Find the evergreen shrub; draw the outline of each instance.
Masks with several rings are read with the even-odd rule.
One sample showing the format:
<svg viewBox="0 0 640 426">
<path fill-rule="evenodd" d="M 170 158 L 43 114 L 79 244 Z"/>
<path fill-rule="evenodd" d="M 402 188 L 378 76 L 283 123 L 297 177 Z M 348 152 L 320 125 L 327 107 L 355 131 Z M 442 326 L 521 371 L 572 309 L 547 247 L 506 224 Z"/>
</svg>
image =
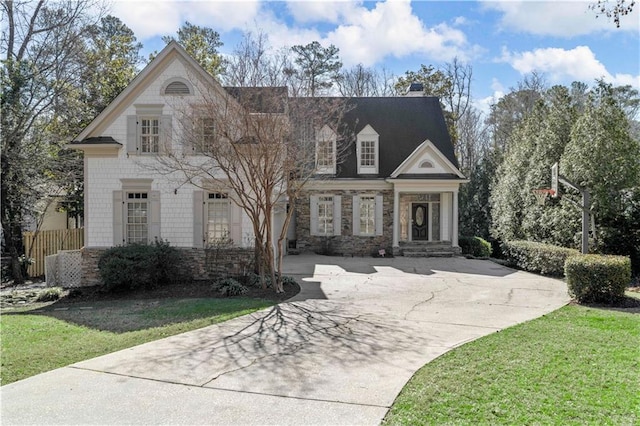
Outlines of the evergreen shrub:
<svg viewBox="0 0 640 426">
<path fill-rule="evenodd" d="M 459 240 L 459 244 L 461 248 L 463 254 L 470 255 L 476 257 L 489 257 L 492 253 L 492 244 L 482 238 L 476 236 L 472 237 L 462 236 Z"/>
<path fill-rule="evenodd" d="M 220 280 L 219 280 L 214 283 L 214 289 L 221 293 L 222 295 L 227 296 L 237 296 L 246 294 L 249 291 L 248 288 L 236 280 L 232 278 L 225 278 Z"/>
<path fill-rule="evenodd" d="M 104 252 L 100 257 L 98 264 L 99 271 L 103 286 L 108 291 L 125 291 L 154 288 L 166 284 L 172 284 L 181 280 L 190 280 L 190 275 L 184 267 L 181 250 L 171 246 L 165 241 L 157 240 L 151 244 L 135 244 L 113 247 Z"/>
<path fill-rule="evenodd" d="M 566 258 L 580 254 L 578 250 L 547 244 L 537 242 L 525 241 L 509 241 L 502 244 L 502 252 L 505 259 L 511 264 L 526 271 L 547 275 L 560 277 L 564 275 L 564 267 Z"/>
<path fill-rule="evenodd" d="M 565 273 L 570 294 L 579 302 L 593 302 L 610 303 L 615 302 L 624 297 L 625 288 L 631 283 L 631 263 L 629 258 L 624 256 L 598 255 L 580 255 L 569 257 L 565 262 Z"/>
</svg>

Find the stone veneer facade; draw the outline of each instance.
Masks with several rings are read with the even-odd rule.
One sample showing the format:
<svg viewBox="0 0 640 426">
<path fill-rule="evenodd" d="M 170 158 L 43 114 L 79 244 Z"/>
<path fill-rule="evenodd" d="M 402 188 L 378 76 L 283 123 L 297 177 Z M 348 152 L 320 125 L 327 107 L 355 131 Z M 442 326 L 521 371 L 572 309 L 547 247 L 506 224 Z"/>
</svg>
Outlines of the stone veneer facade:
<svg viewBox="0 0 640 426">
<path fill-rule="evenodd" d="M 254 252 L 253 248 L 227 247 L 220 249 L 178 248 L 184 256 L 185 267 L 190 269 L 195 280 L 213 280 L 223 277 L 240 277 L 254 271 Z M 90 286 L 101 285 L 98 265 L 99 257 L 109 248 L 82 248 L 82 271 L 81 286 Z"/>
<path fill-rule="evenodd" d="M 378 255 L 379 249 L 385 249 L 386 253 L 392 253 L 393 217 L 393 190 L 371 191 L 383 196 L 383 224 L 382 235 L 376 236 L 361 236 L 353 235 L 353 196 L 361 195 L 363 191 L 347 190 L 329 190 L 317 191 L 305 191 L 296 206 L 296 248 L 303 252 L 312 252 L 320 254 L 354 256 L 365 256 Z M 310 232 L 310 195 L 329 194 L 342 196 L 341 203 L 341 236 L 312 236 Z"/>
</svg>

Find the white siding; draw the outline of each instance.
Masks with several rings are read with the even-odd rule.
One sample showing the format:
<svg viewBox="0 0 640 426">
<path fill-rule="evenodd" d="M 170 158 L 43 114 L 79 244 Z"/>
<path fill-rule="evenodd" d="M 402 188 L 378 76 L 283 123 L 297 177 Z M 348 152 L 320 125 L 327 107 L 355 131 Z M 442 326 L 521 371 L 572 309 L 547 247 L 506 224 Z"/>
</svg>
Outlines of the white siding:
<svg viewBox="0 0 640 426">
<path fill-rule="evenodd" d="M 86 178 L 87 210 L 85 214 L 85 222 L 87 229 L 86 247 L 107 247 L 113 245 L 113 218 L 112 197 L 113 191 L 122 190 L 121 178 L 131 179 L 152 178 L 152 189 L 160 192 L 161 219 L 160 234 L 162 238 L 169 241 L 172 245 L 182 247 L 193 247 L 193 191 L 200 189 L 187 184 L 182 185 L 182 177 L 176 174 L 173 178 L 155 173 L 145 165 L 157 165 L 155 158 L 148 156 L 127 156 L 126 142 L 127 138 L 127 116 L 136 114 L 135 104 L 164 104 L 162 115 L 173 115 L 172 108 L 182 102 L 194 102 L 197 98 L 197 85 L 194 85 L 196 96 L 181 97 L 166 97 L 160 95 L 163 84 L 170 78 L 195 74 L 186 71 L 184 65 L 178 59 L 170 65 L 130 103 L 117 119 L 102 132 L 100 136 L 110 136 L 123 145 L 116 158 L 87 157 L 87 174 Z M 250 219 L 242 211 L 242 244 L 247 246 L 253 243 L 253 234 Z M 173 125 L 174 133 L 179 127 L 174 117 Z M 174 142 L 173 149 L 180 150 L 180 145 Z"/>
</svg>

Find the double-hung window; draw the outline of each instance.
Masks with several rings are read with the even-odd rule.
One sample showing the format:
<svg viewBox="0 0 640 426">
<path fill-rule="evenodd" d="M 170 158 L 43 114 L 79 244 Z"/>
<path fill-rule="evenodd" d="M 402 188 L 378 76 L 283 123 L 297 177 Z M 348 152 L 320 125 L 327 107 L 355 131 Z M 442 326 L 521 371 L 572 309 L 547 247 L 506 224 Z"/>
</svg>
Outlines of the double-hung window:
<svg viewBox="0 0 640 426">
<path fill-rule="evenodd" d="M 207 242 L 211 244 L 226 241 L 230 238 L 230 202 L 226 193 L 209 193 L 206 205 L 206 226 Z"/>
<path fill-rule="evenodd" d="M 310 198 L 310 234 L 316 236 L 332 236 L 341 235 L 342 228 L 341 225 L 341 195 L 321 194 L 319 195 L 312 195 Z"/>
<path fill-rule="evenodd" d="M 326 125 L 316 133 L 316 159 L 317 173 L 322 174 L 333 174 L 336 170 L 336 152 L 337 134 L 328 126 Z"/>
<path fill-rule="evenodd" d="M 127 244 L 140 243 L 146 244 L 148 241 L 149 210 L 148 193 L 144 192 L 136 192 L 132 193 L 127 193 L 126 202 L 126 222 L 125 241 Z"/>
<path fill-rule="evenodd" d="M 113 208 L 112 212 L 113 218 L 113 245 L 130 244 L 140 243 L 145 244 L 152 242 L 157 238 L 161 238 L 160 229 L 161 222 L 160 197 L 160 192 L 152 189 L 152 179 L 128 178 L 121 178 L 122 188 L 113 192 Z"/>
<path fill-rule="evenodd" d="M 172 117 L 169 115 L 162 115 L 164 105 L 160 104 L 145 105 L 135 104 L 135 115 L 127 116 L 127 155 L 157 155 L 170 148 L 172 136 Z"/>
<path fill-rule="evenodd" d="M 318 233 L 321 235 L 333 235 L 334 230 L 333 219 L 333 196 L 321 196 L 318 200 Z"/>
<path fill-rule="evenodd" d="M 158 153 L 160 146 L 160 117 L 140 117 L 140 149 L 142 153 Z"/>
<path fill-rule="evenodd" d="M 359 217 L 360 227 L 360 235 L 375 235 L 375 202 L 376 200 L 374 196 L 362 196 L 359 201 L 360 201 L 359 207 L 360 207 Z"/>
<path fill-rule="evenodd" d="M 382 235 L 383 229 L 383 196 L 374 194 L 361 194 L 353 196 L 353 235 L 362 236 L 375 236 Z"/>
<path fill-rule="evenodd" d="M 199 145 L 198 150 L 203 153 L 209 153 L 213 150 L 215 142 L 215 126 L 214 119 L 210 117 L 200 117 L 198 121 L 198 141 Z"/>
<path fill-rule="evenodd" d="M 357 151 L 357 170 L 358 174 L 378 174 L 379 154 L 379 134 L 368 124 L 357 136 L 357 143 L 356 147 Z"/>
</svg>

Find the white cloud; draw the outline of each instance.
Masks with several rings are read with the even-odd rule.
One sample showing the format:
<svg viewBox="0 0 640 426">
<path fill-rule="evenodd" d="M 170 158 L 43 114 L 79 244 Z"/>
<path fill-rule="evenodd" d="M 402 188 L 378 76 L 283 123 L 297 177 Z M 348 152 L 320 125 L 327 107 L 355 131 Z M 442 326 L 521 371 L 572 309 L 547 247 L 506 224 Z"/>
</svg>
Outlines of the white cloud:
<svg viewBox="0 0 640 426">
<path fill-rule="evenodd" d="M 621 17 L 621 28 L 617 29 L 612 21 L 605 16 L 597 16 L 593 11 L 589 9 L 589 5 L 596 2 L 591 0 L 583 1 L 528 1 L 524 0 L 516 1 L 500 1 L 490 0 L 483 2 L 483 8 L 491 10 L 497 10 L 503 14 L 499 24 L 500 29 L 518 31 L 539 35 L 547 35 L 565 37 L 571 37 L 605 31 L 623 31 L 636 32 L 640 31 L 640 22 L 637 6 L 630 15 Z"/>
<path fill-rule="evenodd" d="M 344 0 L 340 1 L 298 0 L 289 0 L 287 3 L 287 8 L 296 22 L 303 23 L 318 22 L 339 23 L 345 18 L 356 12 L 361 7 L 362 1 L 352 1 Z"/>
<path fill-rule="evenodd" d="M 125 1 L 119 0 L 113 3 L 113 14 L 121 19 L 127 26 L 133 30 L 138 39 L 144 40 L 163 35 L 174 34 L 185 20 L 193 24 L 210 27 L 220 31 L 226 31 L 244 27 L 258 17 L 260 10 L 260 2 L 256 0 L 245 0 L 236 2 L 228 1 L 168 1 L 162 0 L 146 1 Z"/>
<path fill-rule="evenodd" d="M 442 23 L 429 29 L 412 11 L 410 1 L 387 1 L 378 3 L 370 10 L 363 7 L 355 9 L 351 15 L 343 17 L 345 21 L 327 35 L 327 41 L 339 47 L 343 61 L 347 66 L 359 63 L 369 66 L 379 62 L 389 55 L 399 58 L 414 54 L 424 55 L 428 58 L 441 61 L 450 60 L 455 56 L 462 60 L 468 60 L 473 53 L 474 47 L 469 47 L 465 34 L 461 31 Z"/>
<path fill-rule="evenodd" d="M 501 61 L 509 63 L 513 68 L 522 74 L 527 74 L 533 71 L 541 72 L 549 76 L 553 82 L 571 81 L 576 80 L 590 83 L 595 79 L 601 78 L 616 85 L 629 84 L 635 87 L 640 87 L 640 76 L 634 76 L 627 74 L 619 74 L 613 75 L 609 73 L 604 65 L 596 57 L 588 46 L 578 46 L 570 50 L 559 48 L 546 48 L 536 49 L 532 51 L 512 53 L 503 48 Z"/>
</svg>

